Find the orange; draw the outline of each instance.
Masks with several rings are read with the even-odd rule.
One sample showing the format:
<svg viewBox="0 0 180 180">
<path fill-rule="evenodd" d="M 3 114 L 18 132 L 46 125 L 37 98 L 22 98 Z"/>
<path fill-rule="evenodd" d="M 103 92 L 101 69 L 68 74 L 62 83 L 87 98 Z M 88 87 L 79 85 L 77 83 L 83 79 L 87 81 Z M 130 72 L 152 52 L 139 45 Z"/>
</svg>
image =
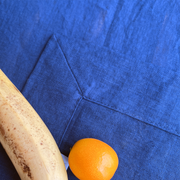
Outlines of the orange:
<svg viewBox="0 0 180 180">
<path fill-rule="evenodd" d="M 76 177 L 81 180 L 110 180 L 113 176 L 117 169 L 119 162 L 118 157 L 114 149 L 104 142 L 101 141 L 96 139 L 90 138 L 86 138 L 80 140 L 75 143 L 70 152 L 68 160 L 69 162 L 69 166 L 71 170 Z"/>
</svg>

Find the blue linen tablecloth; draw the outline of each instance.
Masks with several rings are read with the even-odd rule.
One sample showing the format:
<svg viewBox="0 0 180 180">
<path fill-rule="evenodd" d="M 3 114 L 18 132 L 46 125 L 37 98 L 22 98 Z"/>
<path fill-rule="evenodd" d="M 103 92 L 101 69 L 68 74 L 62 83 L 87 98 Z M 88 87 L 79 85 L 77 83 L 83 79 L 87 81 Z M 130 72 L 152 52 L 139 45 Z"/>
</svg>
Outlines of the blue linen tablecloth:
<svg viewBox="0 0 180 180">
<path fill-rule="evenodd" d="M 77 140 L 87 137 L 97 138 L 111 145 L 117 153 L 119 158 L 119 167 L 112 180 L 180 180 L 180 64 L 180 2 L 176 0 L 142 0 L 80 1 L 60 0 L 42 1 L 38 0 L 32 1 L 28 0 L 22 1 L 0 0 L 0 67 L 23 94 L 35 109 L 48 127 L 56 141 L 62 153 L 68 156 L 70 149 Z M 0 180 L 20 180 L 18 175 L 1 145 L 0 148 Z M 69 180 L 77 180 L 72 172 L 68 169 Z"/>
</svg>

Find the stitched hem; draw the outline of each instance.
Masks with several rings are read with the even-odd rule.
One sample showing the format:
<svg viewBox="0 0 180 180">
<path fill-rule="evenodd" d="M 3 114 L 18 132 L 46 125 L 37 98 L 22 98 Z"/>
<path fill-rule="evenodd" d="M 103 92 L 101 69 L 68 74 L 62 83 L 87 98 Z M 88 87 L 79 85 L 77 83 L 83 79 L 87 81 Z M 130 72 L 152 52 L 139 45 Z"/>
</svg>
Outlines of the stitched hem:
<svg viewBox="0 0 180 180">
<path fill-rule="evenodd" d="M 62 136 L 60 142 L 59 140 L 58 146 L 60 147 L 64 138 L 65 135 L 68 130 L 74 116 L 83 98 L 82 96 L 78 101 L 73 112 L 71 117 L 70 118 L 65 130 Z"/>
<path fill-rule="evenodd" d="M 77 79 L 74 73 L 73 72 L 71 67 L 69 63 L 68 62 L 67 58 L 61 48 L 55 35 L 54 36 L 54 37 L 57 43 L 60 50 L 63 54 L 65 58 L 67 65 L 72 75 L 75 80 L 76 83 L 81 96 L 81 100 L 83 99 L 93 103 L 95 103 L 99 105 L 110 109 L 120 113 L 128 116 L 134 119 L 135 120 L 136 120 L 149 125 L 159 129 L 170 134 L 174 135 L 178 137 L 180 137 L 180 134 L 176 132 L 171 132 L 171 129 L 169 129 L 167 130 L 163 128 L 155 123 L 146 121 L 144 121 L 136 117 L 130 115 L 118 109 L 111 106 L 95 100 L 91 98 L 91 99 L 85 96 L 84 95 L 79 84 Z"/>
<path fill-rule="evenodd" d="M 83 99 L 92 103 L 94 103 L 98 105 L 102 106 L 111 110 L 118 112 L 134 119 L 135 120 L 139 121 L 140 122 L 156 128 L 165 132 L 171 134 L 175 136 L 180 137 L 180 135 L 169 131 L 158 126 L 159 125 L 148 123 L 150 122 L 143 121 L 139 119 L 127 114 L 128 113 L 122 113 L 124 112 L 117 110 L 119 109 L 114 109 L 113 107 L 103 104 L 102 103 L 88 98 L 84 96 L 83 95 Z"/>
</svg>

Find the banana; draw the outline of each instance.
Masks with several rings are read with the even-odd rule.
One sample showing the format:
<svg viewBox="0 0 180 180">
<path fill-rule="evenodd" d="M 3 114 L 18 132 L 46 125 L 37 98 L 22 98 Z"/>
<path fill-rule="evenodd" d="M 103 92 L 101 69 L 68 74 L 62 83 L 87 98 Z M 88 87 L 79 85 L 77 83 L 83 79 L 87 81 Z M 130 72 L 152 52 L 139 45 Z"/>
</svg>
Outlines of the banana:
<svg viewBox="0 0 180 180">
<path fill-rule="evenodd" d="M 0 69 L 0 141 L 12 162 L 19 175 L 22 180 L 67 180 L 67 174 L 63 160 L 61 154 L 57 145 L 53 137 L 48 129 L 40 117 L 26 99 L 2 71 Z"/>
</svg>

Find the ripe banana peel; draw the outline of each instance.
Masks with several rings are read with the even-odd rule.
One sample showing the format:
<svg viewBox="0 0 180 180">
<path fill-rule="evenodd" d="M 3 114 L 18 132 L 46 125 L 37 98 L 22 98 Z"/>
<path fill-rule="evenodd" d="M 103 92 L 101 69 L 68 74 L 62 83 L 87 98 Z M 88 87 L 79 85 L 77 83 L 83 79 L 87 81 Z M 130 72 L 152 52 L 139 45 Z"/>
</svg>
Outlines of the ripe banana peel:
<svg viewBox="0 0 180 180">
<path fill-rule="evenodd" d="M 20 92 L 0 69 L 0 141 L 5 150 L 10 158 L 18 173 L 21 179 L 22 180 L 68 180 L 67 175 L 64 163 L 61 154 L 57 145 L 53 137 L 48 129 L 42 120 L 33 108 Z"/>
</svg>

